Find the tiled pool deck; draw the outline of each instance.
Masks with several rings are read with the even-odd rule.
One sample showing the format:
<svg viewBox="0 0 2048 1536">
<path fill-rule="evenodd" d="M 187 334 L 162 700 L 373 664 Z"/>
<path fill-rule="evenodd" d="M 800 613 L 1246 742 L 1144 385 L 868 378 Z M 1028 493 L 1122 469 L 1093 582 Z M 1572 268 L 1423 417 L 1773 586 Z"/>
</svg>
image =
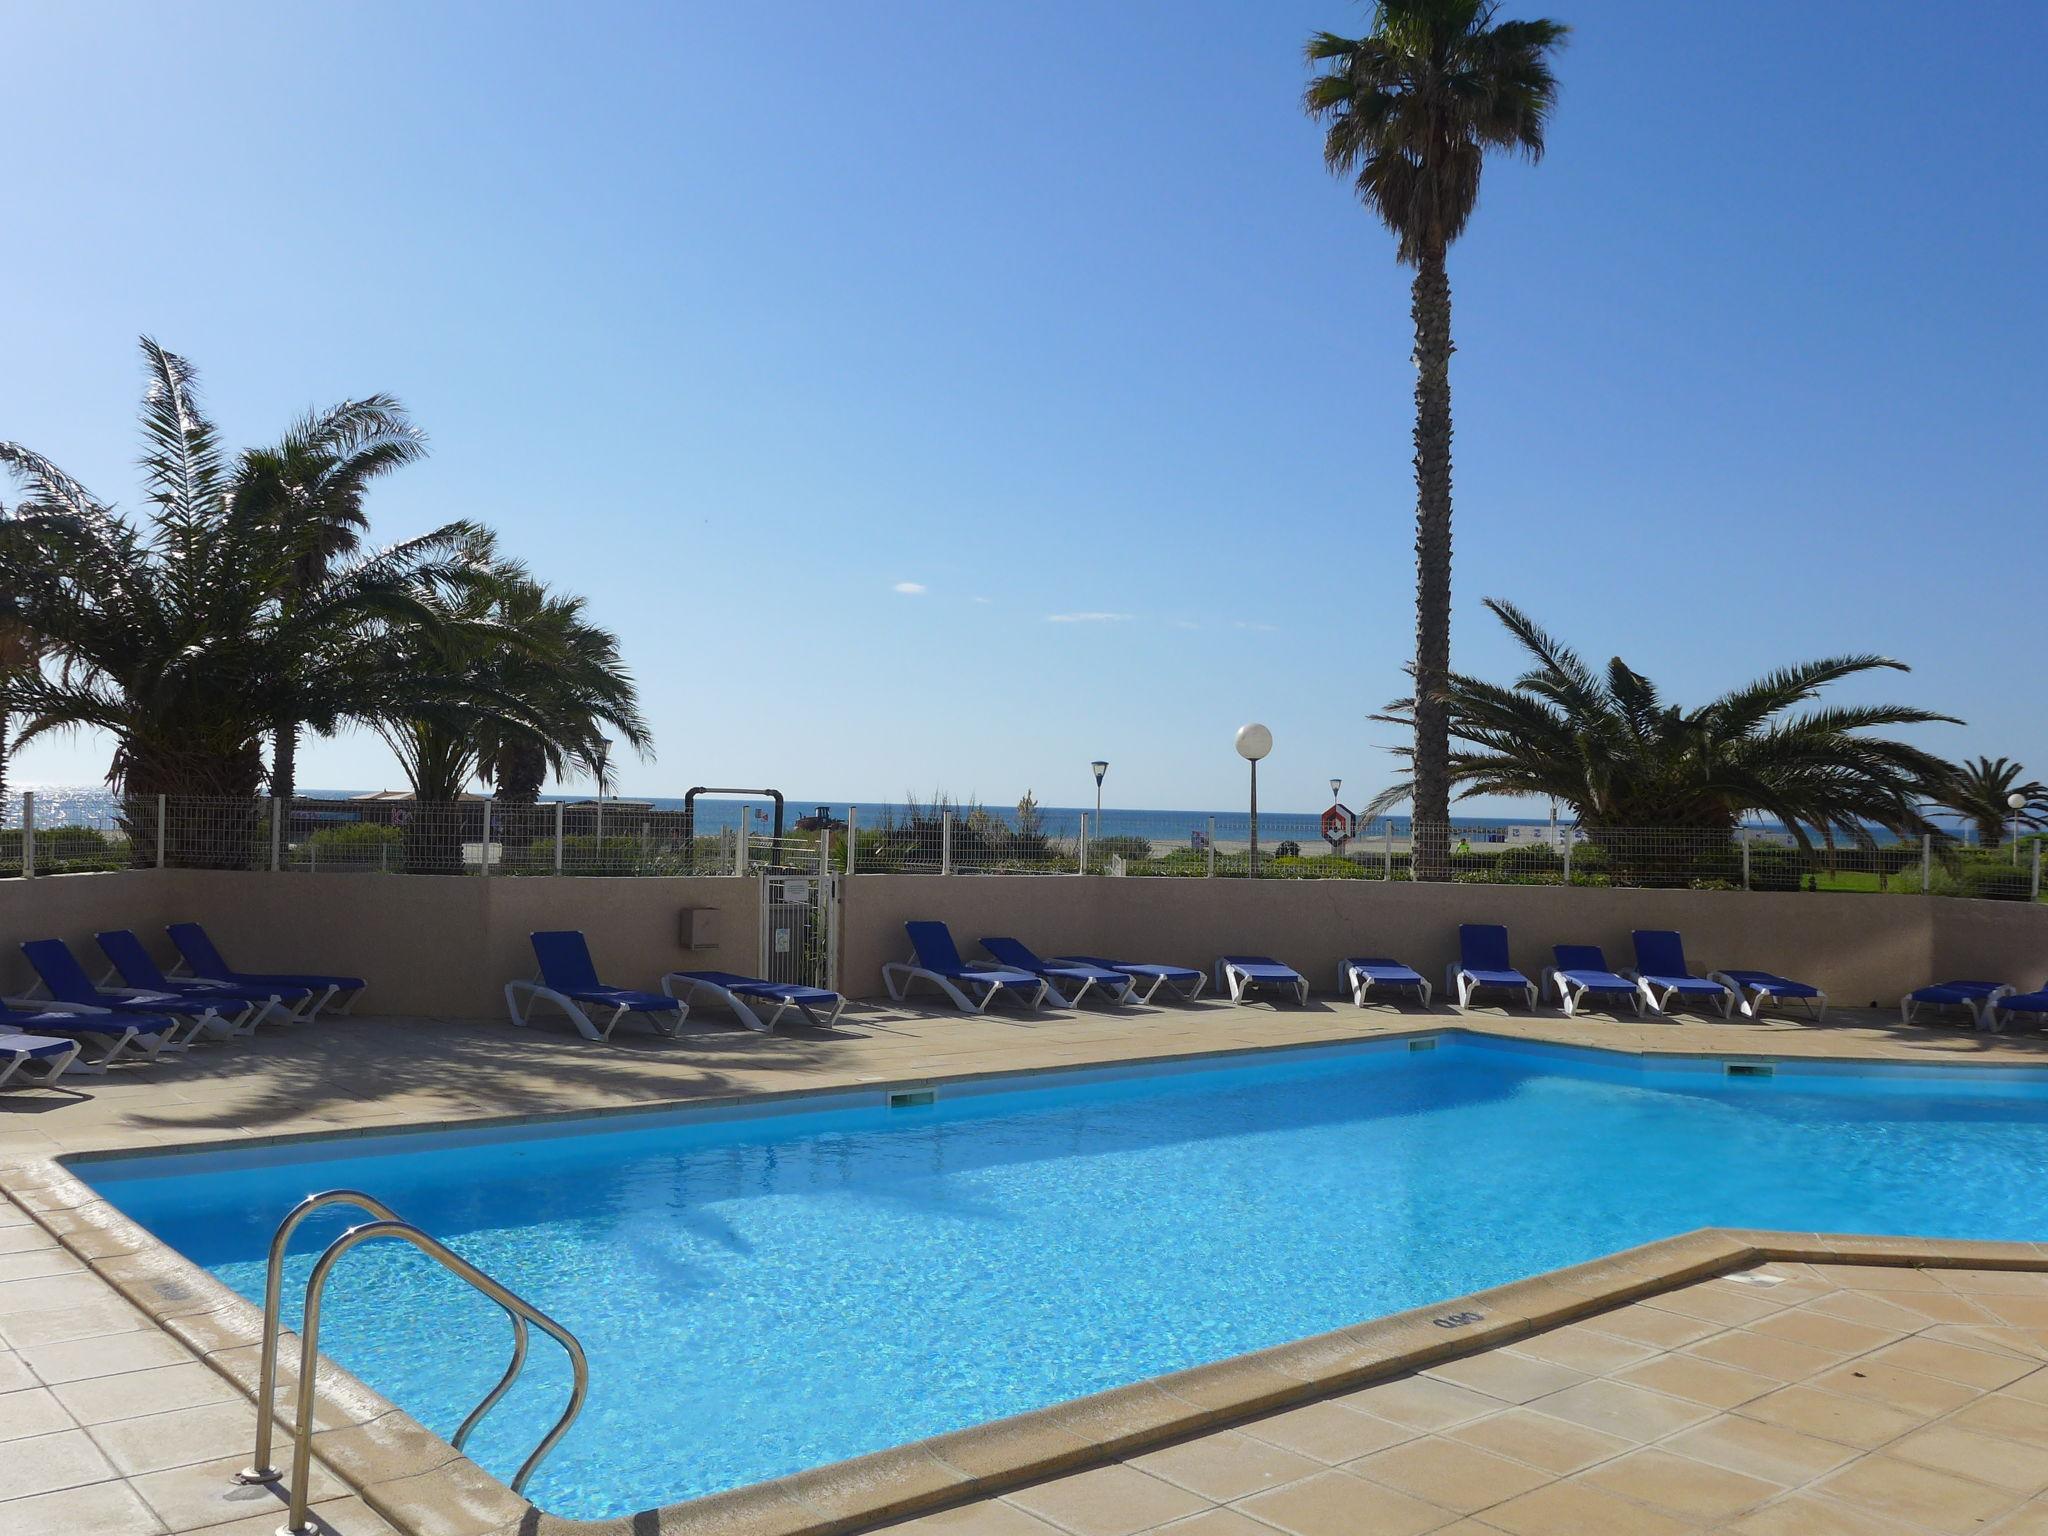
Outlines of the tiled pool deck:
<svg viewBox="0 0 2048 1536">
<path fill-rule="evenodd" d="M 1056 1461 L 1099 1464 L 1019 1488 L 973 1468 L 923 1495 L 957 1502 L 890 1528 L 917 1536 L 1127 1536 L 1162 1528 L 1197 1536 L 1471 1533 L 1978 1531 L 2047 1532 L 2048 1410 L 2048 1249 L 1798 1241 L 1794 1259 L 1738 1260 L 1750 1238 L 1691 1239 L 1658 1253 L 1495 1294 L 1470 1335 L 1425 1335 L 1421 1372 L 1356 1390 L 1321 1345 L 1271 1412 L 1254 1366 L 1182 1382 L 1181 1412 L 1064 1436 Z M 163 1324 L 127 1300 L 154 1261 L 117 1256 L 71 1214 L 47 1160 L 68 1153 L 609 1109 L 1348 1039 L 1452 1023 L 1515 1036 L 1643 1051 L 2048 1065 L 2048 1041 L 1910 1028 L 1880 1014 L 1844 1013 L 1826 1026 L 1466 1016 L 1320 1004 L 1298 1012 L 1224 1006 L 972 1021 L 874 1007 L 849 1013 L 840 1030 L 765 1038 L 692 1025 L 678 1043 L 637 1036 L 609 1048 L 493 1022 L 358 1018 L 78 1083 L 76 1092 L 0 1093 L 0 1241 L 0 1531 L 12 1536 L 274 1531 L 283 1514 L 275 1493 L 232 1483 L 253 1435 L 246 1339 L 201 1309 Z M 394 1530 L 357 1493 L 400 1517 L 403 1536 L 473 1536 L 496 1530 L 562 1531 L 360 1394 L 337 1403 L 330 1446 L 345 1474 L 315 1470 L 315 1512 L 340 1536 Z M 701 1506 L 635 1532 L 789 1530 L 788 1499 Z M 1205 1419 L 1181 1442 L 1106 1455 L 1089 1449 Z M 1213 1388 L 1238 1410 L 1194 1401 Z"/>
</svg>

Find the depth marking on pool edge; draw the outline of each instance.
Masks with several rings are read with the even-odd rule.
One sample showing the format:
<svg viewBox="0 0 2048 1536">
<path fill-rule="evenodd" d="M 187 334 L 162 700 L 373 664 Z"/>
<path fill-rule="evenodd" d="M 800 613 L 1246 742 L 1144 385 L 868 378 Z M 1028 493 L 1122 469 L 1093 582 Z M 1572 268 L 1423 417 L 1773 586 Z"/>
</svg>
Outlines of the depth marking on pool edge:
<svg viewBox="0 0 2048 1536">
<path fill-rule="evenodd" d="M 1462 1327 L 1484 1320 L 1485 1313 L 1467 1310 L 1440 1315 L 1432 1319 L 1433 1326 L 1445 1329 L 1453 1329 Z"/>
</svg>

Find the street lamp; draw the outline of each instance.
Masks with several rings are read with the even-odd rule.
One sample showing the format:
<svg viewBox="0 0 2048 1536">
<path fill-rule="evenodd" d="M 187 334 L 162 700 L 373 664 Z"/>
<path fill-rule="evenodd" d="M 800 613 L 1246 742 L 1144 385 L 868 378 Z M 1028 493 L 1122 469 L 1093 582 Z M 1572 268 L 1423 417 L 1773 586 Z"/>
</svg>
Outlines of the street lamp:
<svg viewBox="0 0 2048 1536">
<path fill-rule="evenodd" d="M 1102 835 L 1101 825 L 1102 817 L 1102 787 L 1108 766 L 1107 760 L 1093 760 L 1090 765 L 1096 785 L 1096 814 L 1095 825 L 1097 838 Z"/>
<path fill-rule="evenodd" d="M 2006 802 L 2013 813 L 2013 828 L 2011 842 L 2011 861 L 2016 867 L 2017 861 L 2017 847 L 2020 835 L 2020 814 L 2027 804 L 2027 797 L 2019 793 L 2008 794 Z"/>
<path fill-rule="evenodd" d="M 1270 753 L 1272 746 L 1272 734 L 1263 724 L 1251 723 L 1241 727 L 1235 735 L 1235 749 L 1250 765 L 1250 831 L 1249 874 L 1255 878 L 1258 847 L 1257 762 Z"/>
<path fill-rule="evenodd" d="M 1338 777 L 1332 777 L 1329 781 L 1331 794 L 1333 803 L 1338 801 L 1340 797 L 1342 780 Z"/>
</svg>

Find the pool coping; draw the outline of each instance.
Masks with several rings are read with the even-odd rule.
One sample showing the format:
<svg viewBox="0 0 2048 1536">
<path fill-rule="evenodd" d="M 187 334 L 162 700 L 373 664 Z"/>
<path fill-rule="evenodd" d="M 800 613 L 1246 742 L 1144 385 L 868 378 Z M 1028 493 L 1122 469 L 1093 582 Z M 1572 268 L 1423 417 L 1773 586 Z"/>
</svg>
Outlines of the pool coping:
<svg viewBox="0 0 2048 1536">
<path fill-rule="evenodd" d="M 2048 1271 L 2048 1244 L 1900 1238 L 1713 1228 L 1684 1233 L 1559 1270 L 755 1484 L 625 1516 L 588 1521 L 553 1515 L 528 1502 L 354 1376 L 322 1357 L 313 1443 L 316 1458 L 399 1530 L 457 1536 L 637 1536 L 718 1531 L 723 1536 L 836 1536 L 977 1499 L 1332 1394 L 1400 1376 L 1681 1286 L 1771 1261 Z M 0 1186 L 67 1251 L 254 1402 L 261 1310 L 133 1221 L 70 1170 L 70 1165 L 128 1157 L 404 1135 L 446 1126 L 430 1122 L 92 1151 L 0 1164 Z M 1014 1071 L 981 1070 L 770 1092 L 462 1121 L 466 1130 L 719 1109 L 1092 1070 L 1051 1064 Z M 1636 1059 L 1811 1063 L 1813 1058 L 1732 1051 L 1649 1051 L 1575 1042 L 1566 1048 Z M 1118 1060 L 1097 1071 L 1328 1050 L 1322 1042 Z M 1373 1036 L 1389 1044 L 1459 1032 L 1516 1044 L 1533 1043 L 1459 1023 Z M 290 1334 L 278 1375 L 282 1386 L 296 1379 Z M 1832 1057 L 1827 1065 L 1902 1065 L 1882 1058 Z M 287 1451 L 289 1410 L 280 1410 L 279 1453 Z M 1974 1064 L 1928 1063 L 1929 1076 Z"/>
</svg>

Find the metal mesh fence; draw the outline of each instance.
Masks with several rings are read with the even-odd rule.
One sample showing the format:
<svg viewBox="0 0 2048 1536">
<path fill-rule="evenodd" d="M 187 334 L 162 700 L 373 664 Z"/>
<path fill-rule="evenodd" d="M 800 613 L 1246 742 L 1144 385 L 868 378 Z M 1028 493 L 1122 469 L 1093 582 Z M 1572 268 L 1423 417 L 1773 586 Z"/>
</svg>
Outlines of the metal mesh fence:
<svg viewBox="0 0 2048 1536">
<path fill-rule="evenodd" d="M 152 867 L 397 875 L 584 876 L 735 875 L 777 871 L 926 874 L 1097 875 L 1140 878 L 1330 879 L 1719 890 L 1899 893 L 2026 901 L 2041 897 L 2042 838 L 1987 848 L 1948 838 L 1807 847 L 1772 829 L 1641 829 L 1463 822 L 1437 827 L 1285 814 L 1192 816 L 1180 828 L 1158 813 L 1106 813 L 907 804 L 804 819 L 777 836 L 748 809 L 680 810 L 631 801 L 504 804 L 478 797 L 438 805 L 394 797 L 294 800 L 127 797 L 87 811 L 16 792 L 0 800 L 0 878 Z"/>
</svg>

